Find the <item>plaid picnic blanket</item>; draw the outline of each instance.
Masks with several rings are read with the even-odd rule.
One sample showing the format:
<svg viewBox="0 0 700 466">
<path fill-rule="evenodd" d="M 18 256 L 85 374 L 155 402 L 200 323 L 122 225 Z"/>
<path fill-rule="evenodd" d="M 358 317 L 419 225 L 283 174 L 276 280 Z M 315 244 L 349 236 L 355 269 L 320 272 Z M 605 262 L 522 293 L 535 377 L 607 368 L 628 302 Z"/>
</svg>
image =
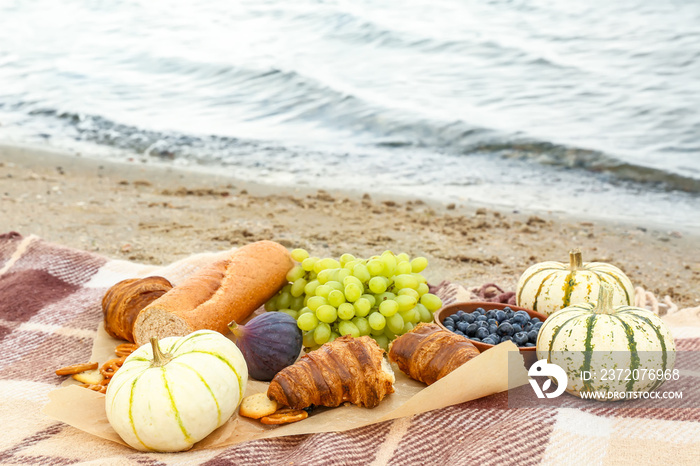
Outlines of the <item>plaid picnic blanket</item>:
<svg viewBox="0 0 700 466">
<path fill-rule="evenodd" d="M 595 408 L 509 409 L 507 403 L 507 392 L 414 416 L 338 433 L 324 433 L 257 440 L 224 448 L 175 453 L 143 453 L 93 436 L 41 414 L 41 409 L 48 401 L 48 394 L 64 380 L 54 374 L 56 368 L 87 360 L 102 316 L 100 302 L 108 287 L 124 278 L 161 274 L 176 282 L 217 257 L 214 253 L 199 254 L 165 267 L 134 264 L 52 244 L 32 235 L 25 237 L 13 232 L 0 235 L 0 423 L 3 433 L 0 442 L 0 464 L 208 464 L 302 464 L 309 465 L 348 464 L 597 464 L 700 464 L 700 409 L 618 410 L 597 404 Z M 676 337 L 678 350 L 700 350 L 700 308 L 676 311 L 665 319 Z M 474 295 L 461 286 L 445 282 L 436 288 L 445 302 L 468 299 Z"/>
</svg>

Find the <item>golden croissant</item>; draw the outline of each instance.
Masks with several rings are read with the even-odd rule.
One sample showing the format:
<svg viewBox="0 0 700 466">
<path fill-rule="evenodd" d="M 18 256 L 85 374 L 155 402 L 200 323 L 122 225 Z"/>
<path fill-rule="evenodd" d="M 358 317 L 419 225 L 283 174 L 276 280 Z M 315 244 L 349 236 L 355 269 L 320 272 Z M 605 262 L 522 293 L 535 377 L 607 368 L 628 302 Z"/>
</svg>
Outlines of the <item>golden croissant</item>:
<svg viewBox="0 0 700 466">
<path fill-rule="evenodd" d="M 433 323 L 421 323 L 411 331 L 397 338 L 391 345 L 388 356 L 390 361 L 396 363 L 400 370 L 413 379 L 430 385 L 451 372 L 469 360 L 479 355 L 478 349 L 467 339 L 444 329 Z"/>
<path fill-rule="evenodd" d="M 334 407 L 346 402 L 369 408 L 375 407 L 389 394 L 394 392 L 393 384 L 395 379 L 392 369 L 383 356 L 384 352 L 373 339 L 368 336 L 356 338 L 346 335 L 323 345 L 318 349 L 303 356 L 294 364 L 285 368 L 276 374 L 269 386 L 267 396 L 281 405 L 296 409 L 306 408 L 312 405 Z"/>
</svg>

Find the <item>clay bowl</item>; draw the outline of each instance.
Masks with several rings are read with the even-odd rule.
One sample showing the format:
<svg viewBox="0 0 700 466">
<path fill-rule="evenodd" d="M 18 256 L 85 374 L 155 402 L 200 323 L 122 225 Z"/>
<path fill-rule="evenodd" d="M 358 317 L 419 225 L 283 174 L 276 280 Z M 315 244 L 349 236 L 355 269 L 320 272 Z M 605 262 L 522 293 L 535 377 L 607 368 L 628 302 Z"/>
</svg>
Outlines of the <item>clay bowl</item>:
<svg viewBox="0 0 700 466">
<path fill-rule="evenodd" d="M 511 308 L 514 312 L 522 310 L 528 313 L 531 318 L 537 317 L 544 322 L 547 317 L 547 315 L 524 308 L 507 304 L 486 302 L 457 302 L 444 307 L 434 313 L 434 319 L 436 324 L 445 329 L 442 321 L 447 317 L 461 310 L 466 313 L 470 313 L 474 311 L 478 308 L 482 308 L 487 311 L 493 309 L 502 310 L 507 307 Z M 482 352 L 492 348 L 494 345 L 473 341 L 470 340 L 479 351 Z M 535 357 L 536 347 L 522 347 L 518 350 L 525 355 Z"/>
</svg>

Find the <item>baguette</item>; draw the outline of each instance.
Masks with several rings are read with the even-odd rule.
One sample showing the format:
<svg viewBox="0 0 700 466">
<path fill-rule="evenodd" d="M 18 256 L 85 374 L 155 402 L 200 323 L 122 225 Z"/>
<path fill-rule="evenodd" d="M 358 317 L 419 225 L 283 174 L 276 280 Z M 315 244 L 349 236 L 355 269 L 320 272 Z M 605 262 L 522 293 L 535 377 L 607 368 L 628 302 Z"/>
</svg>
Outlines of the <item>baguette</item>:
<svg viewBox="0 0 700 466">
<path fill-rule="evenodd" d="M 183 282 L 143 309 L 138 315 L 134 323 L 133 333 L 136 344 L 142 345 L 149 342 L 151 337 L 183 336 L 200 329 L 210 329 L 224 334 L 229 332 L 228 324 L 233 321 L 240 323 L 244 320 L 276 293 L 287 283 L 286 274 L 294 265 L 288 250 L 280 244 L 270 241 L 259 241 L 237 249 L 227 258 L 202 268 Z"/>
</svg>

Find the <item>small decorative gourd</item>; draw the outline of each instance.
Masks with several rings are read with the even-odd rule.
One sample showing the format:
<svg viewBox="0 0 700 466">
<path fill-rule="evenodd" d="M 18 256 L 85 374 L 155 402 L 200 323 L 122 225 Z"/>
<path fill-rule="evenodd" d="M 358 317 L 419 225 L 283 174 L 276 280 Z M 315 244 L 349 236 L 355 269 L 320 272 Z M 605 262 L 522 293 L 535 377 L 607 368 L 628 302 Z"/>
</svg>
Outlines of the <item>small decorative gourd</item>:
<svg viewBox="0 0 700 466">
<path fill-rule="evenodd" d="M 641 392 L 654 390 L 670 377 L 675 361 L 675 346 L 673 338 L 663 321 L 651 311 L 633 306 L 613 306 L 611 287 L 603 283 L 597 303 L 572 305 L 550 316 L 540 328 L 537 343 L 537 357 L 558 365 L 568 374 L 567 392 L 580 396 L 580 392 Z"/>
<path fill-rule="evenodd" d="M 593 303 L 598 296 L 601 283 L 608 283 L 613 289 L 613 304 L 618 305 L 629 305 L 634 303 L 634 288 L 629 278 L 617 267 L 608 263 L 596 262 L 584 263 L 580 250 L 576 249 L 569 252 L 570 258 L 570 264 L 552 261 L 542 262 L 529 267 L 521 276 L 518 282 L 516 292 L 516 301 L 519 306 L 549 315 L 572 304 Z"/>
<path fill-rule="evenodd" d="M 113 376 L 106 393 L 106 411 L 109 422 L 124 441 L 137 450 L 168 452 L 186 450 L 224 423 L 234 414 L 244 394 L 248 378 L 246 365 L 241 353 L 234 343 L 220 333 L 208 330 L 200 330 L 183 337 L 152 338 L 151 343 L 140 347 L 126 359 L 122 366 Z"/>
</svg>

